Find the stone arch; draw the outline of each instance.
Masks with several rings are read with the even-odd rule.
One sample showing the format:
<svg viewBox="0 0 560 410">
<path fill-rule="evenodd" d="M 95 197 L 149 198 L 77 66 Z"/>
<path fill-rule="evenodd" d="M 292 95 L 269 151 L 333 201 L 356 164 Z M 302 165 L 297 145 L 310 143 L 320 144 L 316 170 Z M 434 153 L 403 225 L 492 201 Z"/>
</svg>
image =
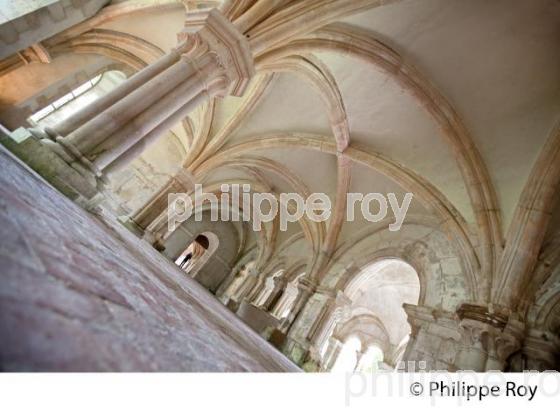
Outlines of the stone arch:
<svg viewBox="0 0 560 410">
<path fill-rule="evenodd" d="M 354 316 L 345 322 L 338 325 L 332 336 L 340 340 L 345 340 L 353 336 L 359 339 L 363 347 L 371 345 L 377 345 L 383 352 L 385 357 L 390 357 L 392 350 L 388 333 L 385 327 L 379 318 L 369 312 L 365 312 Z"/>
<path fill-rule="evenodd" d="M 484 246 L 480 253 L 482 276 L 492 276 L 497 257 L 496 248 L 503 243 L 501 224 L 496 194 L 485 164 L 460 116 L 443 95 L 420 74 L 419 70 L 404 61 L 398 53 L 373 36 L 370 32 L 341 23 L 335 23 L 321 28 L 298 39 L 293 40 L 277 48 L 262 54 L 257 61 L 277 60 L 289 55 L 321 51 L 330 51 L 352 56 L 383 69 L 418 99 L 442 130 L 445 137 L 452 147 L 460 166 L 471 200 L 472 206 L 477 218 L 481 240 Z M 490 286 L 485 287 L 485 297 L 489 298 Z"/>
<path fill-rule="evenodd" d="M 475 289 L 482 288 L 483 290 L 477 297 L 481 299 L 486 297 L 485 290 L 489 284 L 487 283 L 483 286 L 479 282 L 488 281 L 488 277 L 480 276 L 480 263 L 473 242 L 470 231 L 461 215 L 445 197 L 442 193 L 437 191 L 430 183 L 418 175 L 383 156 L 363 149 L 350 146 L 343 153 L 351 160 L 382 173 L 410 192 L 414 192 L 416 197 L 427 206 L 434 209 L 438 217 L 438 222 L 430 222 L 434 227 L 446 232 L 451 238 L 460 258 L 473 295 Z M 336 155 L 336 145 L 323 136 L 299 133 L 291 133 L 287 134 L 275 134 L 252 141 L 239 143 L 221 152 L 202 164 L 195 172 L 199 172 L 216 167 L 228 158 L 241 155 L 251 151 L 287 147 L 292 148 L 296 147 L 323 152 Z"/>
<path fill-rule="evenodd" d="M 511 306 L 515 309 L 519 307 L 520 297 L 524 290 L 531 286 L 534 270 L 538 263 L 538 259 L 546 232 L 560 189 L 560 122 L 557 122 L 541 151 L 522 193 L 513 219 L 519 223 L 508 233 L 507 243 L 500 261 L 498 276 L 493 291 L 494 300 L 506 306 Z"/>
<path fill-rule="evenodd" d="M 420 283 L 420 305 L 441 306 L 443 302 L 443 289 L 446 295 L 446 309 L 452 311 L 461 303 L 471 300 L 475 297 L 474 290 L 462 264 L 462 259 L 458 256 L 444 234 L 440 230 L 430 228 L 426 225 L 409 221 L 402 228 L 398 233 L 387 234 L 383 229 L 369 228 L 365 229 L 337 251 L 327 273 L 320 284 L 335 291 L 344 290 L 348 283 L 366 267 L 384 259 L 399 259 L 411 266 L 417 273 Z"/>
<path fill-rule="evenodd" d="M 163 241 L 164 250 L 163 253 L 172 260 L 176 260 L 179 256 L 195 239 L 199 234 L 208 237 L 210 243 L 209 248 L 209 252 L 205 253 L 204 259 L 198 266 L 194 276 L 196 280 L 212 292 L 215 293 L 223 282 L 231 272 L 238 257 L 238 243 L 240 239 L 238 228 L 232 223 L 223 222 L 219 223 L 212 222 L 208 212 L 202 212 L 202 221 L 196 221 L 195 218 L 191 218 L 183 223 Z"/>
</svg>

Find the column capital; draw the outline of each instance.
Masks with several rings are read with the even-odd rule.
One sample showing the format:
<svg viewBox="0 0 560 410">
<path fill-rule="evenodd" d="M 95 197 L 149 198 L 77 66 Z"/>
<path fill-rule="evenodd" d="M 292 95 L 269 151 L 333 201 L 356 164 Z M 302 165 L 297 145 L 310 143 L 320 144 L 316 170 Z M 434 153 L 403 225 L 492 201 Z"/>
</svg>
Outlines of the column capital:
<svg viewBox="0 0 560 410">
<path fill-rule="evenodd" d="M 478 305 L 465 303 L 460 305 L 456 312 L 460 320 L 468 319 L 488 324 L 499 329 L 504 329 L 508 322 L 509 316 L 509 310 L 499 307 L 489 307 Z"/>
<path fill-rule="evenodd" d="M 483 306 L 467 304 L 462 304 L 457 311 L 457 315 L 460 321 L 459 325 L 462 330 L 465 344 L 469 346 L 478 346 L 491 357 L 495 357 L 498 361 L 499 367 L 504 365 L 509 356 L 520 348 L 525 335 L 525 327 L 523 323 L 511 315 L 504 309 L 490 308 Z"/>
<path fill-rule="evenodd" d="M 194 190 L 195 184 L 195 179 L 192 173 L 186 169 L 181 166 L 172 177 L 177 183 L 185 189 L 182 191 L 186 193 Z"/>
<path fill-rule="evenodd" d="M 415 337 L 421 328 L 427 330 L 429 329 L 431 333 L 438 334 L 440 337 L 458 340 L 460 337 L 457 330 L 456 320 L 455 315 L 450 312 L 426 306 L 419 306 L 404 303 L 403 307 L 407 315 L 407 320 L 411 327 L 411 336 Z"/>
<path fill-rule="evenodd" d="M 300 278 L 297 284 L 297 288 L 302 291 L 308 293 L 312 293 L 316 290 L 316 286 L 314 282 L 313 282 L 307 278 Z"/>
<path fill-rule="evenodd" d="M 219 64 L 224 70 L 230 82 L 228 93 L 234 96 L 242 96 L 248 86 L 250 80 L 255 74 L 254 61 L 247 38 L 217 9 L 187 12 L 184 28 L 178 35 L 178 40 L 182 42 L 195 35 L 202 44 L 198 46 L 206 47 L 216 55 Z"/>
</svg>

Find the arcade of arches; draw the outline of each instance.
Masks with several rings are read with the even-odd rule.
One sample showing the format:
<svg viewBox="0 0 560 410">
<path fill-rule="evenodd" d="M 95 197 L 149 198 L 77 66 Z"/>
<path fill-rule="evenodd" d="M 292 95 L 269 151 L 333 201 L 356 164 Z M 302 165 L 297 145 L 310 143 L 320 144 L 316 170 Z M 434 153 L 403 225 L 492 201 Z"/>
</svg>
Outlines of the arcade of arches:
<svg viewBox="0 0 560 410">
<path fill-rule="evenodd" d="M 0 105 L 1 177 L 0 369 L 74 370 L 369 371 L 378 369 L 510 371 L 560 369 L 560 3 L 555 0 L 52 0 L 25 0 L 0 4 Z M 205 192 L 221 195 L 221 184 L 250 184 L 251 193 L 326 193 L 332 202 L 330 219 L 319 223 L 305 216 L 281 230 L 277 217 L 254 231 L 252 221 L 212 220 L 210 208 L 202 205 L 200 218 L 189 218 L 172 231 L 168 229 L 168 194 L 193 194 L 195 184 L 202 184 Z M 347 193 L 414 194 L 402 228 L 391 232 L 392 214 L 373 224 L 362 217 L 346 221 Z"/>
</svg>

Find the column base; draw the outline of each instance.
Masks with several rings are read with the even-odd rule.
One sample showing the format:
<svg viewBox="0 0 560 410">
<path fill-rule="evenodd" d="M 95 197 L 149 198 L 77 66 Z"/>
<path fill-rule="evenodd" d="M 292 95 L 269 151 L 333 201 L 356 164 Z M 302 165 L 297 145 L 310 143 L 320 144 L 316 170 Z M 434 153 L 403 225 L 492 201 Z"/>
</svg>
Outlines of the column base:
<svg viewBox="0 0 560 410">
<path fill-rule="evenodd" d="M 132 219 L 128 216 L 124 216 L 122 217 L 118 217 L 117 220 L 129 231 L 139 238 L 143 239 L 145 233 L 143 229 Z"/>
<path fill-rule="evenodd" d="M 286 340 L 283 346 L 282 351 L 289 359 L 296 364 L 301 367 L 304 363 L 307 356 L 308 350 L 308 346 L 302 344 L 289 336 L 287 336 Z"/>
<path fill-rule="evenodd" d="M 28 165 L 48 182 L 66 196 L 86 209 L 91 210 L 98 206 L 104 199 L 102 184 L 93 174 L 89 175 L 82 170 L 78 170 L 64 160 L 56 153 L 30 134 L 17 140 L 5 131 L 0 131 L 0 142 L 8 149 Z"/>
<path fill-rule="evenodd" d="M 249 303 L 244 299 L 240 304 L 236 313 L 248 326 L 265 338 L 268 339 L 273 329 L 277 328 L 278 324 L 278 320 L 269 313 Z"/>
</svg>

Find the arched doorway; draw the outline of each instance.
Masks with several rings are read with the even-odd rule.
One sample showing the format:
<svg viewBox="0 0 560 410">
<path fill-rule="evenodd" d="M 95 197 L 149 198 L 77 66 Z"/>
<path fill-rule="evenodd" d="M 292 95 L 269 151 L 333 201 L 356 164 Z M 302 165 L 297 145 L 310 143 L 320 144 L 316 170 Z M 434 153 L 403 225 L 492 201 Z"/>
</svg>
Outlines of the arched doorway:
<svg viewBox="0 0 560 410">
<path fill-rule="evenodd" d="M 208 261 L 219 246 L 219 238 L 213 232 L 205 232 L 197 235 L 195 238 L 175 260 L 175 264 L 191 276 L 195 278 L 197 274 Z"/>
<path fill-rule="evenodd" d="M 198 235 L 195 239 L 182 253 L 174 262 L 183 270 L 188 273 L 199 258 L 200 258 L 208 251 L 209 245 L 209 241 L 207 236 L 203 235 Z"/>
</svg>

